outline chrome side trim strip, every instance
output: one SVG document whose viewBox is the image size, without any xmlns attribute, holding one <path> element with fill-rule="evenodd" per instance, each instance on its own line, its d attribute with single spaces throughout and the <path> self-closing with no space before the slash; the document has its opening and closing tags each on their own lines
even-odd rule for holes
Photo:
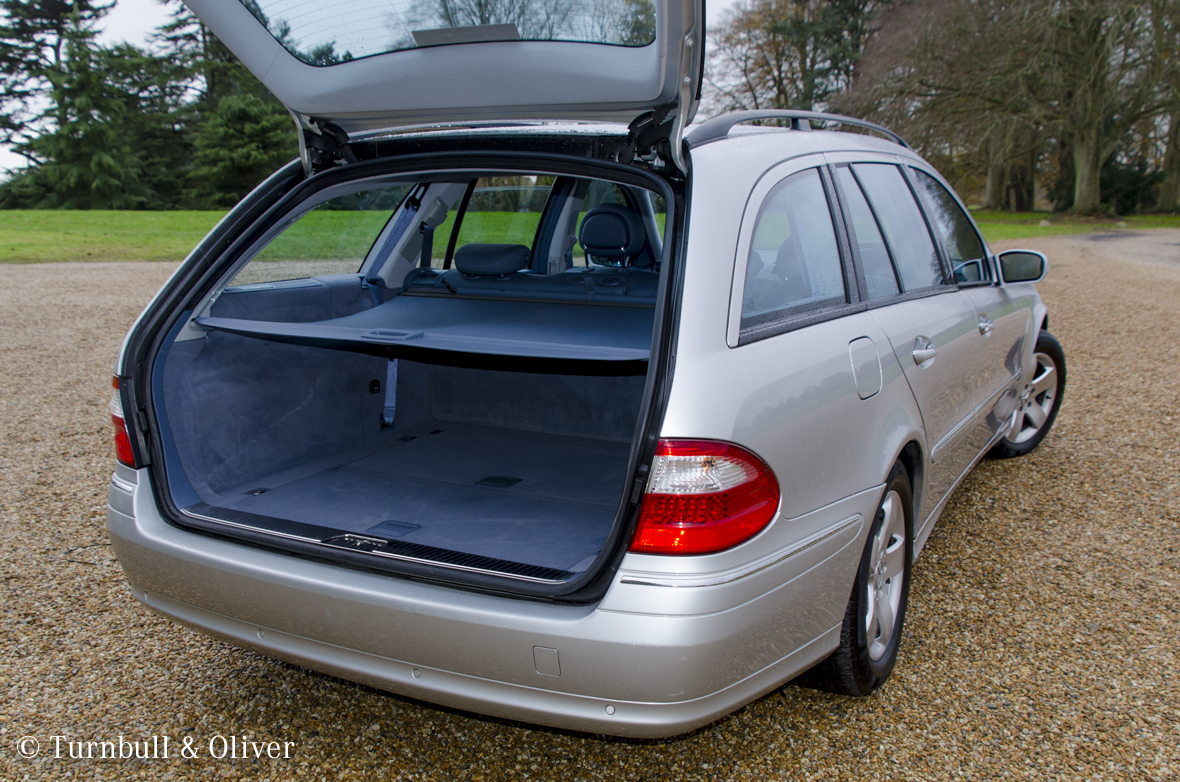
<svg viewBox="0 0 1180 782">
<path fill-rule="evenodd" d="M 990 439 L 987 444 L 973 459 L 969 465 L 954 482 L 951 487 L 928 515 L 915 537 L 914 550 L 915 561 L 921 550 L 932 533 L 934 526 L 952 495 L 967 476 L 980 462 L 992 447 L 1001 440 L 1006 433 L 1006 428 L 1002 426 Z"/>
<path fill-rule="evenodd" d="M 862 519 L 860 513 L 832 525 L 811 536 L 800 541 L 784 550 L 773 553 L 744 567 L 717 574 L 706 576 L 674 577 L 666 576 L 662 579 L 628 576 L 621 578 L 621 584 L 674 588 L 692 588 L 718 586 L 738 581 L 774 566 L 842 532 L 855 524 L 859 526 Z"/>
<path fill-rule="evenodd" d="M 115 488 L 128 494 L 134 494 L 136 487 L 136 485 L 126 481 L 116 474 L 112 474 L 110 481 Z"/>
<path fill-rule="evenodd" d="M 1020 375 L 1015 375 L 1004 383 L 1002 387 L 974 409 L 971 414 L 962 420 L 935 445 L 931 453 L 932 461 L 937 462 L 942 452 L 948 447 L 952 445 L 975 424 L 981 413 L 991 409 L 999 398 L 1008 390 L 1013 387 L 1013 383 L 1020 380 Z"/>
</svg>

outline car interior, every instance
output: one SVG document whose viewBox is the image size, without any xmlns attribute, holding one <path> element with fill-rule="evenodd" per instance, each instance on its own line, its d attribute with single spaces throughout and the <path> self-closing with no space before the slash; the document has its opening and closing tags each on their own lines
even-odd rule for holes
<svg viewBox="0 0 1180 782">
<path fill-rule="evenodd" d="M 223 287 L 176 327 L 158 363 L 154 381 L 172 498 L 186 514 L 346 548 L 395 552 L 400 556 L 543 581 L 565 581 L 586 569 L 602 548 L 618 513 L 645 386 L 662 254 L 662 197 L 644 190 L 604 181 L 514 174 L 395 184 L 327 199 L 280 223 L 240 260 Z"/>
</svg>

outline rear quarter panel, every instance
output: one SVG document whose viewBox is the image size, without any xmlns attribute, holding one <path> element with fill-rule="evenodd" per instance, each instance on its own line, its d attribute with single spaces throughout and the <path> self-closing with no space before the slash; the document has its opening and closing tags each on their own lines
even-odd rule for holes
<svg viewBox="0 0 1180 782">
<path fill-rule="evenodd" d="M 710 144 L 693 151 L 693 179 L 683 299 L 672 388 L 661 431 L 663 438 L 705 438 L 732 441 L 754 451 L 772 467 L 781 489 L 780 513 L 764 532 L 734 549 L 705 557 L 629 557 L 624 567 L 643 565 L 644 570 L 707 572 L 733 567 L 806 539 L 832 520 L 815 511 L 882 483 L 900 451 L 912 439 L 923 442 L 920 414 L 886 338 L 866 311 L 852 314 L 740 346 L 726 344 L 732 322 L 731 295 L 739 310 L 746 252 L 762 197 L 779 181 L 797 171 L 825 163 L 822 156 L 798 146 L 813 141 L 802 134 L 782 134 L 787 138 L 745 137 Z M 882 391 L 866 400 L 859 399 L 848 351 L 848 342 L 866 335 L 876 344 L 884 378 Z"/>
</svg>

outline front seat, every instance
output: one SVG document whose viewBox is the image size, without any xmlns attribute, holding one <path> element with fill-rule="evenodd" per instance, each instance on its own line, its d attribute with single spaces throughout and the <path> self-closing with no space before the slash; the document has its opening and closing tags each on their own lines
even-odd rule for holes
<svg viewBox="0 0 1180 782">
<path fill-rule="evenodd" d="M 614 266 L 626 266 L 629 259 L 638 254 L 643 248 L 646 238 L 646 233 L 642 219 L 637 213 L 627 207 L 615 204 L 603 204 L 588 210 L 579 229 L 579 241 L 586 252 L 596 263 Z"/>
</svg>

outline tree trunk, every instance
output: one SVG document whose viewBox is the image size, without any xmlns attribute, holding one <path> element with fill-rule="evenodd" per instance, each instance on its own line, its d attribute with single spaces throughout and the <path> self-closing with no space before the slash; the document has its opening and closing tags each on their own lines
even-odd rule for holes
<svg viewBox="0 0 1180 782">
<path fill-rule="evenodd" d="M 1180 108 L 1171 113 L 1168 141 L 1163 167 L 1165 177 L 1161 185 L 1157 207 L 1158 211 L 1173 212 L 1180 210 Z"/>
<path fill-rule="evenodd" d="M 1071 144 L 1075 171 L 1075 192 L 1073 206 L 1073 212 L 1090 213 L 1098 211 L 1101 205 L 1100 176 L 1101 164 L 1099 150 L 1098 128 L 1094 127 L 1080 130 L 1075 134 Z"/>
<path fill-rule="evenodd" d="M 1007 181 L 1008 167 L 1005 160 L 1002 132 L 998 129 L 992 129 L 988 143 L 987 176 L 985 190 L 985 209 L 1004 209 L 1006 205 Z"/>
<path fill-rule="evenodd" d="M 1036 151 L 1030 148 L 1024 151 L 1013 163 L 1011 176 L 1013 195 L 1013 207 L 1015 211 L 1022 212 L 1034 211 L 1035 207 L 1035 175 Z"/>
</svg>

